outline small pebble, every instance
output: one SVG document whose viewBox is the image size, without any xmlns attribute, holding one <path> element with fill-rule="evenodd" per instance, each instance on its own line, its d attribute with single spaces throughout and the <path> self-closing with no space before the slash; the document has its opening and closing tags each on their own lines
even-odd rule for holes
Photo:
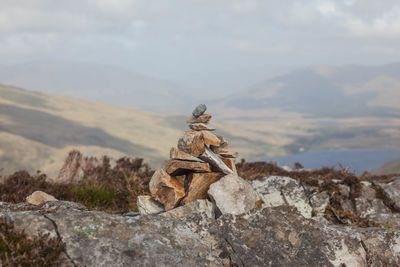
<svg viewBox="0 0 400 267">
<path fill-rule="evenodd" d="M 207 109 L 206 105 L 205 104 L 201 104 L 199 105 L 193 110 L 192 115 L 196 118 L 202 115 Z"/>
</svg>

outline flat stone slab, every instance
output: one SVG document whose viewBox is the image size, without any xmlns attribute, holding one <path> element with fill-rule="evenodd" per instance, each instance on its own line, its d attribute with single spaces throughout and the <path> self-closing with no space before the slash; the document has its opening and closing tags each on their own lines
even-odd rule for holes
<svg viewBox="0 0 400 267">
<path fill-rule="evenodd" d="M 191 116 L 191 117 L 187 119 L 187 123 L 208 123 L 212 117 L 210 114 L 203 114 L 198 117 Z"/>
<path fill-rule="evenodd" d="M 179 160 L 167 160 L 166 163 L 166 172 L 171 175 L 173 176 L 177 176 L 185 174 L 189 172 L 211 172 L 211 170 L 209 164 L 205 162 L 195 162 Z"/>
<path fill-rule="evenodd" d="M 174 147 L 170 149 L 170 159 L 184 160 L 188 161 L 203 162 L 205 162 L 204 161 L 187 153 L 180 150 Z"/>
</svg>

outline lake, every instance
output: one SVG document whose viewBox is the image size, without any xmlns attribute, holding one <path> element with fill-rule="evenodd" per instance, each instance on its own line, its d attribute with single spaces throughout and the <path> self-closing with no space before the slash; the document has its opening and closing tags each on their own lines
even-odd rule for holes
<svg viewBox="0 0 400 267">
<path fill-rule="evenodd" d="M 364 149 L 335 149 L 333 150 L 327 150 L 309 151 L 288 156 L 265 158 L 261 159 L 268 162 L 268 161 L 272 160 L 277 162 L 279 166 L 285 166 L 293 167 L 295 162 L 299 162 L 307 169 L 320 168 L 324 166 L 339 168 L 338 161 L 344 167 L 349 167 L 349 170 L 361 175 L 363 171 L 369 171 L 377 168 L 389 161 L 395 160 L 400 158 L 400 150 L 386 150 Z"/>
</svg>

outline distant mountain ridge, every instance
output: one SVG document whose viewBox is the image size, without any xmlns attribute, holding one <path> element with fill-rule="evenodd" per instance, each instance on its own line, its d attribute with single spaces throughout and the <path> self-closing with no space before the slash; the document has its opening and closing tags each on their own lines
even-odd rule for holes
<svg viewBox="0 0 400 267">
<path fill-rule="evenodd" d="M 400 63 L 394 63 L 380 66 L 370 66 L 352 65 L 340 67 L 315 66 L 294 71 L 254 85 L 221 101 L 224 105 L 243 110 L 255 110 L 271 108 L 277 108 L 288 111 L 304 113 L 316 117 L 334 117 L 363 116 L 396 117 L 400 116 L 400 105 L 396 104 L 395 99 L 400 99 Z"/>
<path fill-rule="evenodd" d="M 153 78 L 119 67 L 91 63 L 87 63 L 56 61 L 35 61 L 9 66 L 0 66 L 0 83 L 17 86 L 35 91 L 59 94 L 69 96 L 120 106 L 156 111 L 169 111 L 175 112 L 185 110 L 185 106 L 189 109 L 196 104 L 196 100 L 199 95 L 195 96 L 195 91 L 172 82 Z"/>
</svg>

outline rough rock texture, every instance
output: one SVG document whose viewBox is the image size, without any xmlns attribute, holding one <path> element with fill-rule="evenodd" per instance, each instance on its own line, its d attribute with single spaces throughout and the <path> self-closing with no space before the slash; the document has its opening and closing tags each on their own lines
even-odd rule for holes
<svg viewBox="0 0 400 267">
<path fill-rule="evenodd" d="M 36 205 L 38 205 L 44 202 L 49 201 L 57 201 L 57 199 L 53 196 L 46 193 L 42 191 L 36 191 L 34 192 L 26 198 L 26 201 L 31 204 Z"/>
<path fill-rule="evenodd" d="M 210 114 L 204 114 L 200 115 L 200 116 L 196 118 L 197 117 L 191 116 L 191 117 L 187 119 L 187 123 L 208 123 L 212 117 Z"/>
<path fill-rule="evenodd" d="M 230 158 L 236 158 L 238 154 L 238 152 L 226 149 L 220 149 L 218 152 L 219 155 L 223 157 Z"/>
<path fill-rule="evenodd" d="M 193 110 L 192 115 L 196 118 L 197 118 L 203 114 L 204 114 L 204 113 L 207 109 L 206 105 L 205 104 L 201 104 L 199 105 Z"/>
<path fill-rule="evenodd" d="M 185 131 L 184 135 L 178 141 L 178 148 L 183 151 L 190 154 L 195 157 L 197 157 L 202 154 L 204 153 L 204 142 L 202 133 L 197 131 L 189 130 L 190 131 Z"/>
<path fill-rule="evenodd" d="M 209 173 L 192 173 L 186 176 L 185 181 L 185 189 L 187 193 L 186 197 L 182 200 L 182 204 L 188 203 L 194 200 L 199 199 L 206 199 L 208 196 L 207 192 L 211 184 L 219 180 L 222 176 L 224 175 L 220 173 L 213 172 Z"/>
<path fill-rule="evenodd" d="M 195 162 L 179 160 L 170 160 L 166 161 L 166 172 L 171 175 L 174 176 L 178 176 L 184 174 L 189 171 L 198 172 L 209 172 L 211 171 L 210 167 L 207 163 L 203 162 Z"/>
<path fill-rule="evenodd" d="M 137 203 L 138 209 L 141 215 L 156 214 L 162 212 L 164 212 L 164 207 L 158 202 L 153 199 L 153 197 L 145 195 L 143 195 L 137 197 Z"/>
<path fill-rule="evenodd" d="M 76 205 L 65 201 L 48 202 L 44 205 L 34 206 L 35 210 L 26 210 L 20 211 L 15 207 L 10 211 L 0 213 L 0 217 L 6 217 L 9 222 L 14 224 L 17 230 L 24 230 L 28 236 L 36 236 L 40 233 L 48 233 L 52 237 L 60 237 L 66 245 L 65 266 L 240 266 L 400 266 L 400 231 L 387 229 L 343 227 L 326 225 L 305 218 L 293 207 L 288 206 L 271 208 L 255 209 L 241 215 L 225 214 L 215 220 L 209 210 L 210 205 L 204 200 L 194 202 L 174 210 L 158 215 L 128 217 L 81 209 Z"/>
<path fill-rule="evenodd" d="M 173 147 L 170 151 L 170 159 L 184 160 L 188 161 L 203 162 L 202 160 L 189 154 L 178 149 Z"/>
<path fill-rule="evenodd" d="M 233 172 L 219 157 L 218 155 L 217 155 L 213 152 L 207 147 L 205 147 L 205 149 L 204 153 L 200 155 L 200 158 L 206 162 L 207 162 L 212 166 L 216 168 L 217 170 L 222 172 L 226 174 L 232 174 Z"/>
<path fill-rule="evenodd" d="M 212 131 L 216 130 L 215 128 L 211 127 L 206 124 L 202 123 L 192 123 L 188 126 L 193 130 L 198 131 Z"/>
<path fill-rule="evenodd" d="M 297 181 L 289 177 L 273 176 L 268 176 L 263 178 L 262 178 L 251 181 L 252 186 L 259 196 L 263 201 L 263 207 L 274 207 L 278 206 L 287 205 L 296 207 L 303 216 L 307 218 L 311 218 L 312 213 L 312 209 L 309 203 L 308 197 L 305 190 L 301 184 Z"/>
<path fill-rule="evenodd" d="M 215 135 L 209 131 L 201 131 L 202 135 L 203 135 L 204 143 L 208 145 L 219 146 L 221 145 L 221 140 Z"/>
<path fill-rule="evenodd" d="M 370 228 L 357 228 L 328 226 L 312 220 L 304 219 L 294 207 L 282 207 L 259 209 L 239 216 L 225 215 L 219 218 L 218 222 L 221 229 L 221 233 L 239 257 L 241 266 L 398 266 L 400 262 L 400 232 L 382 229 Z"/>
<path fill-rule="evenodd" d="M 211 185 L 208 191 L 209 195 L 215 203 L 219 210 L 223 214 L 241 214 L 247 212 L 253 208 L 257 199 L 257 195 L 249 183 L 244 180 L 238 176 L 233 174 L 231 174 L 223 177 L 219 180 Z"/>
<path fill-rule="evenodd" d="M 225 164 L 226 166 L 232 170 L 234 174 L 237 174 L 237 170 L 235 165 L 235 161 L 234 163 L 233 159 L 229 158 L 221 158 L 221 159 Z"/>
<path fill-rule="evenodd" d="M 202 200 L 196 200 L 194 201 L 164 213 L 160 215 L 165 217 L 177 219 L 190 214 L 197 213 L 203 213 L 209 218 L 215 218 L 215 205 L 209 201 L 204 199 L 200 199 Z"/>
<path fill-rule="evenodd" d="M 160 169 L 155 172 L 150 181 L 149 186 L 150 191 L 153 197 L 158 201 L 164 205 L 165 210 L 169 210 L 177 206 L 179 202 L 185 195 L 184 187 L 179 181 L 172 177 L 162 169 Z"/>
<path fill-rule="evenodd" d="M 387 198 L 390 199 L 391 205 L 396 209 L 400 211 L 400 177 L 397 178 L 397 179 L 392 182 L 387 184 L 387 185 L 382 186 L 383 191 Z"/>
</svg>

